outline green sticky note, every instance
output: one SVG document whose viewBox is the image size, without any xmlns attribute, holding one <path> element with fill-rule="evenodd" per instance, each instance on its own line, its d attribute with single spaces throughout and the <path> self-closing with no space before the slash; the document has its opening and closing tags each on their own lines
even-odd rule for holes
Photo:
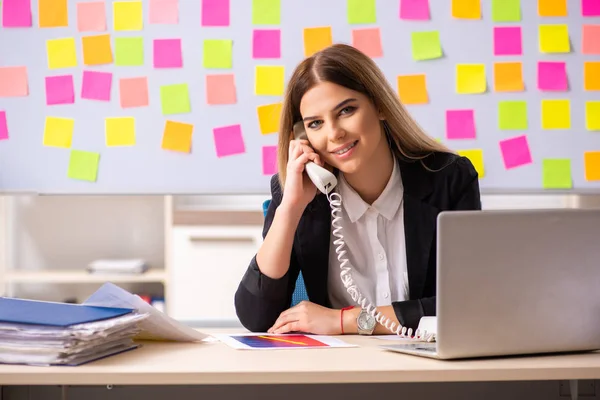
<svg viewBox="0 0 600 400">
<path fill-rule="evenodd" d="M 349 24 L 369 24 L 376 23 L 376 4 L 375 0 L 347 0 L 347 19 Z"/>
<path fill-rule="evenodd" d="M 97 178 L 98 167 L 100 155 L 99 153 L 79 150 L 71 150 L 68 169 L 68 178 L 95 182 Z"/>
<path fill-rule="evenodd" d="M 517 22 L 521 21 L 520 0 L 492 0 L 492 20 L 495 22 Z"/>
<path fill-rule="evenodd" d="M 528 126 L 527 111 L 527 105 L 526 101 L 500 101 L 498 104 L 498 114 L 499 128 L 502 130 L 526 130 Z"/>
<path fill-rule="evenodd" d="M 142 66 L 144 63 L 144 58 L 143 37 L 122 37 L 118 38 L 115 38 L 115 64 L 118 66 Z"/>
<path fill-rule="evenodd" d="M 205 39 L 204 41 L 203 54 L 203 66 L 206 68 L 215 68 L 228 69 L 232 68 L 232 40 Z"/>
<path fill-rule="evenodd" d="M 191 110 L 189 97 L 188 84 L 174 84 L 172 85 L 165 85 L 160 87 L 160 92 L 162 111 L 164 115 L 174 114 L 189 113 Z"/>
<path fill-rule="evenodd" d="M 572 188 L 571 165 L 571 161 L 568 159 L 543 159 L 543 187 L 547 189 L 568 189 Z"/>
<path fill-rule="evenodd" d="M 252 0 L 252 23 L 255 25 L 279 25 L 281 21 L 281 0 Z"/>
<path fill-rule="evenodd" d="M 421 32 L 412 32 L 411 36 L 412 44 L 412 52 L 414 60 L 425 60 L 438 58 L 442 57 L 442 50 L 438 31 L 423 31 Z"/>
</svg>

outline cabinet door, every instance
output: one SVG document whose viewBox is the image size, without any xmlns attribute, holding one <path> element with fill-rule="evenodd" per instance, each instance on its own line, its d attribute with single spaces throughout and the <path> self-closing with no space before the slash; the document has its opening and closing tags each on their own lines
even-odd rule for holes
<svg viewBox="0 0 600 400">
<path fill-rule="evenodd" d="M 178 320 L 211 324 L 238 322 L 234 306 L 234 294 L 245 271 L 262 242 L 262 227 L 234 226 L 212 226 L 208 227 L 174 227 L 172 234 L 171 274 L 169 284 L 167 304 L 169 315 Z"/>
</svg>

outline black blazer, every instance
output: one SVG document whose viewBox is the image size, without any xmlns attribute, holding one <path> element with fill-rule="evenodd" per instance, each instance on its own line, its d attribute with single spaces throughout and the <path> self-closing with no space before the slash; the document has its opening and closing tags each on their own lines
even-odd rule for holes
<svg viewBox="0 0 600 400">
<path fill-rule="evenodd" d="M 421 162 L 398 161 L 404 188 L 404 221 L 410 300 L 392 303 L 394 311 L 401 325 L 416 329 L 421 317 L 436 315 L 436 237 L 437 214 L 446 210 L 481 210 L 478 175 L 468 158 L 446 153 L 434 153 L 422 161 L 431 169 L 443 169 L 434 172 L 428 171 Z M 264 332 L 272 326 L 280 314 L 289 307 L 298 275 L 301 270 L 310 302 L 331 308 L 327 289 L 331 223 L 331 210 L 327 198 L 320 192 L 306 208 L 296 230 L 288 272 L 280 279 L 272 279 L 261 273 L 254 255 L 237 289 L 234 299 L 237 316 L 244 327 L 253 332 Z M 267 233 L 283 196 L 276 174 L 271 180 L 272 199 L 264 222 L 263 239 Z"/>
</svg>

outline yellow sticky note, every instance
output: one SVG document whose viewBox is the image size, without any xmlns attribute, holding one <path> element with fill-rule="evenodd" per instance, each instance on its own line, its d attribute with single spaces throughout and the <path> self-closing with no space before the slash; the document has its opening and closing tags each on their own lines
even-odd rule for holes
<svg viewBox="0 0 600 400">
<path fill-rule="evenodd" d="M 303 32 L 304 46 L 304 53 L 305 57 L 309 57 L 315 53 L 331 45 L 333 41 L 332 36 L 332 32 L 331 27 L 314 27 L 312 28 L 305 28 Z"/>
<path fill-rule="evenodd" d="M 68 27 L 68 15 L 67 0 L 38 0 L 38 8 L 39 28 Z"/>
<path fill-rule="evenodd" d="M 469 149 L 467 150 L 458 150 L 457 153 L 461 156 L 467 157 L 471 162 L 476 170 L 479 176 L 479 178 L 483 178 L 485 176 L 485 172 L 483 154 L 483 149 Z"/>
<path fill-rule="evenodd" d="M 101 35 L 87 36 L 82 37 L 83 58 L 85 65 L 94 65 L 109 64 L 113 62 L 113 58 L 111 46 L 110 35 L 108 34 Z"/>
<path fill-rule="evenodd" d="M 262 135 L 276 133 L 280 130 L 279 129 L 280 119 L 282 107 L 282 103 L 276 103 L 274 104 L 263 105 L 257 107 L 257 111 L 259 123 L 260 130 Z"/>
<path fill-rule="evenodd" d="M 539 25 L 538 33 L 539 37 L 539 51 L 542 53 L 566 53 L 570 52 L 568 25 L 564 24 L 545 24 Z"/>
<path fill-rule="evenodd" d="M 481 7 L 480 0 L 452 0 L 452 17 L 459 19 L 481 19 Z"/>
<path fill-rule="evenodd" d="M 543 99 L 541 102 L 541 111 L 542 129 L 570 129 L 571 125 L 570 100 L 566 99 Z"/>
<path fill-rule="evenodd" d="M 117 1 L 113 3 L 113 25 L 115 31 L 138 31 L 143 29 L 143 20 L 142 1 Z"/>
<path fill-rule="evenodd" d="M 600 62 L 594 61 L 596 62 L 584 62 L 584 89 L 587 91 L 600 91 Z"/>
<path fill-rule="evenodd" d="M 136 140 L 135 137 L 135 119 L 132 117 L 107 117 L 105 120 L 105 134 L 106 144 L 108 147 L 119 146 L 130 146 L 135 145 Z"/>
<path fill-rule="evenodd" d="M 77 58 L 74 38 L 63 38 L 59 39 L 51 39 L 46 41 L 47 59 L 49 69 L 55 69 L 75 67 L 77 66 Z"/>
<path fill-rule="evenodd" d="M 594 130 L 600 130 L 600 101 L 586 101 L 586 129 L 591 131 Z"/>
<path fill-rule="evenodd" d="M 426 84 L 426 76 L 423 74 L 416 74 L 414 75 L 402 75 L 397 77 L 398 94 L 401 102 L 405 104 L 428 104 L 428 96 Z"/>
<path fill-rule="evenodd" d="M 46 117 L 43 138 L 43 144 L 46 146 L 66 148 L 70 148 L 71 147 L 74 128 L 74 119 L 54 117 Z"/>
<path fill-rule="evenodd" d="M 486 81 L 485 68 L 485 64 L 458 64 L 456 68 L 456 91 L 460 94 L 470 94 L 485 93 L 487 86 Z"/>
<path fill-rule="evenodd" d="M 162 140 L 162 149 L 187 153 L 191 151 L 193 129 L 193 125 L 191 124 L 173 121 L 166 121 L 165 127 Z"/>
<path fill-rule="evenodd" d="M 497 92 L 518 92 L 524 90 L 524 85 L 522 69 L 522 62 L 499 62 L 494 64 L 494 90 Z"/>
<path fill-rule="evenodd" d="M 585 177 L 586 181 L 600 181 L 600 151 L 588 151 L 584 153 Z"/>
<path fill-rule="evenodd" d="M 278 96 L 283 95 L 285 82 L 284 83 L 285 74 L 285 70 L 284 66 L 255 66 L 255 95 Z"/>
<path fill-rule="evenodd" d="M 567 0 L 538 0 L 538 15 L 541 17 L 564 17 L 568 16 L 567 9 Z"/>
</svg>

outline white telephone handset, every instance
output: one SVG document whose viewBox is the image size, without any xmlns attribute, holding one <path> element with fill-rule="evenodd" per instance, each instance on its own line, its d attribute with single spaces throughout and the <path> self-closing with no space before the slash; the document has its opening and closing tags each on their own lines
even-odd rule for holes
<svg viewBox="0 0 600 400">
<path fill-rule="evenodd" d="M 376 307 L 363 296 L 360 290 L 354 282 L 351 273 L 351 269 L 348 259 L 344 257 L 346 250 L 344 250 L 345 243 L 341 232 L 342 228 L 339 224 L 341 217 L 341 206 L 342 200 L 340 194 L 333 191 L 337 183 L 337 179 L 333 173 L 313 162 L 308 161 L 305 165 L 306 173 L 318 189 L 327 196 L 332 210 L 332 225 L 333 229 L 332 233 L 337 239 L 332 242 L 336 245 L 336 251 L 341 270 L 340 277 L 352 299 L 375 318 L 377 322 L 384 326 L 392 332 L 400 336 L 408 338 L 412 338 L 419 341 L 435 341 L 435 333 L 429 333 L 425 330 L 417 329 L 413 336 L 412 329 L 404 327 L 392 321 L 381 313 L 377 311 Z M 308 140 L 305 130 L 303 122 L 299 121 L 294 124 L 293 128 L 294 138 L 297 140 Z"/>
</svg>

